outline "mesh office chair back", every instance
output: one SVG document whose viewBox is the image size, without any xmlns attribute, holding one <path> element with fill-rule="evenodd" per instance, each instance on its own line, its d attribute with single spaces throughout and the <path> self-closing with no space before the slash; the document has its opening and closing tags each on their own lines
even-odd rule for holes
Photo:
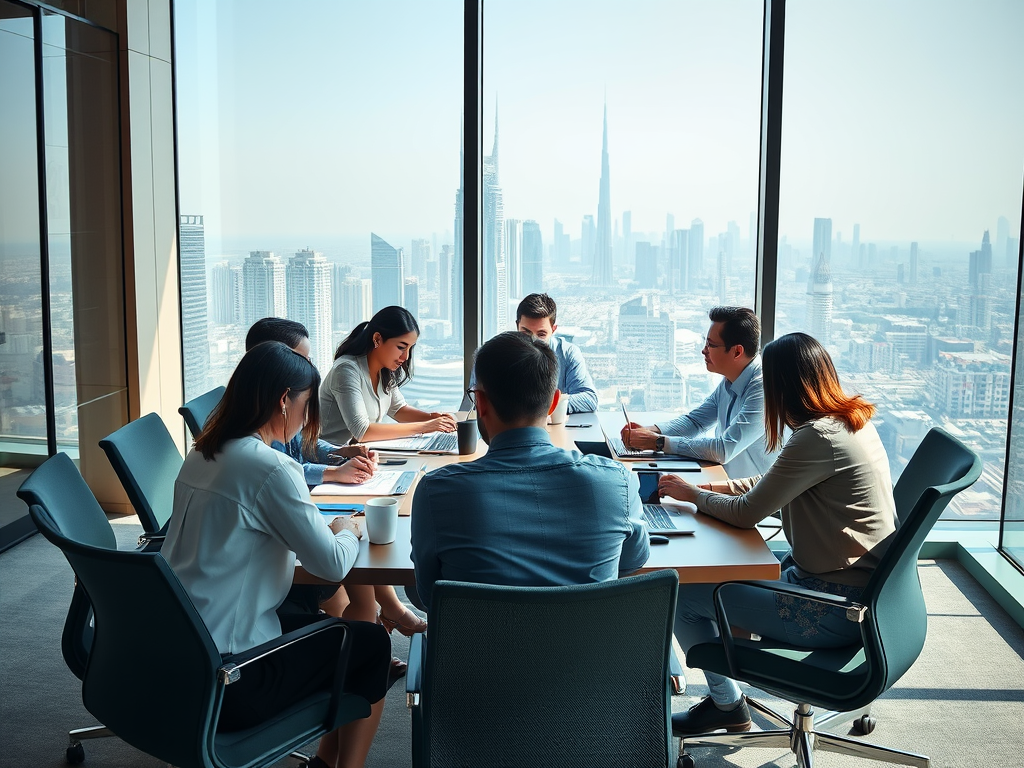
<svg viewBox="0 0 1024 768">
<path fill-rule="evenodd" d="M 423 672 L 421 706 L 413 712 L 414 766 L 486 765 L 499 766 L 577 765 L 666 766 L 671 752 L 669 720 L 671 714 L 668 666 L 678 575 L 671 570 L 606 583 L 561 587 L 533 588 L 438 582 L 434 590 Z"/>
<path fill-rule="evenodd" d="M 155 533 L 161 530 L 169 519 L 172 511 L 174 482 L 184 460 L 161 418 L 155 413 L 150 413 L 122 427 L 99 442 L 121 483 L 146 532 Z"/>
<path fill-rule="evenodd" d="M 223 386 L 219 386 L 185 403 L 178 410 L 183 417 L 190 432 L 194 438 L 198 436 L 210 415 L 222 398 L 226 388 Z"/>
</svg>

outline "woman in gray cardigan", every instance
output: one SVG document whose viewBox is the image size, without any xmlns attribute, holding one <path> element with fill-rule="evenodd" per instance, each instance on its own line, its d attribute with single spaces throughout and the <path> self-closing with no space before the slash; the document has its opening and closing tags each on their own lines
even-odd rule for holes
<svg viewBox="0 0 1024 768">
<path fill-rule="evenodd" d="M 738 527 L 749 528 L 781 509 L 783 528 L 792 549 L 782 561 L 781 581 L 856 599 L 868 581 L 895 530 L 896 520 L 888 458 L 871 420 L 876 408 L 861 397 L 844 394 L 829 354 L 819 342 L 805 333 L 792 333 L 767 344 L 762 355 L 767 450 L 782 449 L 771 468 L 760 476 L 695 486 L 674 475 L 663 475 L 658 486 L 662 495 L 695 503 L 700 511 Z M 752 588 L 730 598 L 730 617 L 737 629 L 778 640 L 823 648 L 850 645 L 859 638 L 859 628 L 836 609 Z M 711 695 L 685 713 L 673 715 L 673 732 L 680 735 L 716 730 L 743 731 L 750 729 L 750 713 L 734 680 L 705 671 Z M 681 585 L 677 605 L 676 634 L 684 650 L 719 635 L 711 596 L 716 585 Z M 783 429 L 792 431 L 783 446 Z"/>
</svg>

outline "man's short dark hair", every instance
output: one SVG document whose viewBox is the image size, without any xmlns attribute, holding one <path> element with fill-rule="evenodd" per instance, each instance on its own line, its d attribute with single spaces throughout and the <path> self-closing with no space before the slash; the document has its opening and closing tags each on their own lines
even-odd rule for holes
<svg viewBox="0 0 1024 768">
<path fill-rule="evenodd" d="M 757 354 L 760 344 L 760 325 L 758 317 L 751 309 L 744 307 L 728 307 L 721 306 L 712 308 L 709 312 L 709 319 L 714 323 L 723 323 L 721 334 L 723 343 L 729 347 L 741 345 L 746 355 L 752 358 Z"/>
<path fill-rule="evenodd" d="M 475 378 L 500 419 L 506 423 L 546 417 L 557 384 L 558 374 L 558 360 L 547 343 L 510 330 L 493 337 L 478 349 L 475 356 Z"/>
<path fill-rule="evenodd" d="M 556 323 L 556 315 L 557 309 L 555 301 L 545 293 L 533 293 L 526 296 L 517 306 L 516 321 L 517 327 L 520 319 L 524 316 L 534 319 L 542 319 L 549 318 L 553 327 Z"/>
<path fill-rule="evenodd" d="M 293 349 L 304 339 L 309 337 L 308 331 L 304 325 L 296 321 L 274 317 L 267 317 L 256 321 L 250 328 L 246 337 L 246 351 L 250 350 L 258 344 L 269 341 L 278 341 Z"/>
</svg>

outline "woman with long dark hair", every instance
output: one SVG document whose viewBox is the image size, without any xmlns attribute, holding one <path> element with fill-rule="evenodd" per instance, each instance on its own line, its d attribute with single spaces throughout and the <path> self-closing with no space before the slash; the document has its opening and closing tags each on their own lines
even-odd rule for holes
<svg viewBox="0 0 1024 768">
<path fill-rule="evenodd" d="M 275 442 L 287 444 L 302 431 L 306 450 L 314 449 L 319 426 L 318 373 L 310 361 L 279 342 L 264 342 L 247 352 L 234 372 L 224 394 L 186 458 L 175 484 L 173 511 L 162 553 L 190 596 L 221 654 L 242 652 L 321 618 L 315 615 L 280 616 L 277 612 L 292 584 L 296 555 L 311 574 L 334 583 L 342 580 L 356 560 L 360 529 L 350 517 L 338 517 L 328 524 L 312 502 L 299 463 L 270 445 Z M 322 739 L 313 766 L 362 766 L 381 717 L 391 654 L 389 638 L 382 628 L 365 622 L 348 622 L 351 649 L 342 681 L 335 677 L 340 649 L 336 639 L 297 644 L 271 656 L 225 690 L 220 726 L 224 731 L 252 727 L 315 690 L 340 686 L 371 703 L 371 716 L 346 725 Z"/>
<path fill-rule="evenodd" d="M 845 395 L 828 352 L 811 335 L 793 332 L 766 345 L 762 353 L 767 450 L 782 449 L 772 466 L 761 476 L 695 486 L 674 475 L 663 475 L 658 486 L 662 495 L 694 503 L 700 511 L 736 526 L 749 529 L 781 508 L 783 528 L 792 548 L 782 562 L 781 581 L 857 600 L 884 552 L 897 525 L 888 458 L 871 420 L 876 408 L 859 395 Z M 736 587 L 729 595 L 731 628 L 718 628 L 711 595 L 716 585 L 680 585 L 675 632 L 684 650 L 717 637 L 718 631 L 740 631 L 811 647 L 829 648 L 854 644 L 860 637 L 859 625 L 847 620 L 842 610 L 753 588 Z M 682 735 L 716 730 L 743 731 L 750 729 L 750 714 L 738 687 L 730 678 L 705 671 L 711 695 L 685 713 L 673 715 L 673 732 Z M 783 444 L 783 430 L 792 431 Z"/>
<path fill-rule="evenodd" d="M 379 311 L 369 320 L 357 325 L 336 351 L 334 364 L 325 378 L 320 398 L 323 415 L 323 437 L 339 445 L 351 440 L 360 441 L 383 440 L 436 431 L 455 432 L 455 420 L 451 414 L 423 411 L 407 404 L 399 388 L 413 376 L 413 350 L 419 338 L 419 327 L 412 314 L 400 306 L 389 306 Z M 384 417 L 391 417 L 397 423 L 383 423 Z"/>
</svg>

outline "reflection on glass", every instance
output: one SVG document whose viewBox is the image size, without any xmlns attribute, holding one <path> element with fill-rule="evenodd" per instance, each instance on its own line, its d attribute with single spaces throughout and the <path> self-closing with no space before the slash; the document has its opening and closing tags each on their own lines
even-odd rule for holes
<svg viewBox="0 0 1024 768">
<path fill-rule="evenodd" d="M 623 400 L 638 411 L 684 411 L 702 402 L 719 381 L 705 369 L 700 350 L 711 306 L 753 304 L 758 178 L 763 3 L 756 0 L 723 4 L 708 2 L 548 2 L 544 0 L 487 0 L 483 16 L 483 82 L 484 124 L 482 258 L 484 339 L 514 327 L 517 303 L 530 292 L 547 292 L 558 303 L 557 332 L 581 348 L 598 392 L 600 409 L 618 408 Z"/>
<path fill-rule="evenodd" d="M 55 412 L 58 445 L 64 448 L 77 447 L 80 422 L 93 410 L 97 422 L 109 423 L 109 414 L 126 409 L 125 342 L 123 328 L 123 260 L 121 238 L 116 35 L 75 20 L 43 12 L 43 78 L 48 242 Z M 125 402 L 125 409 L 103 401 L 112 396 Z"/>
<path fill-rule="evenodd" d="M 226 382 L 243 351 L 249 324 L 265 316 L 284 316 L 303 323 L 310 333 L 311 357 L 323 374 L 331 365 L 335 348 L 354 326 L 389 304 L 402 304 L 417 317 L 422 331 L 417 348 L 415 376 L 403 389 L 406 400 L 426 410 L 457 408 L 462 398 L 461 291 L 456 198 L 459 182 L 460 113 L 462 108 L 462 4 L 453 0 L 425 3 L 402 0 L 356 4 L 317 1 L 305 3 L 301 14 L 281 14 L 275 3 L 182 1 L 175 4 L 175 24 L 182 300 L 186 398 Z"/>
<path fill-rule="evenodd" d="M 1003 97 L 1016 89 L 1024 57 L 1012 34 L 1024 24 L 1024 5 L 973 4 L 941 7 L 926 3 L 859 2 L 838 4 L 791 0 L 787 5 L 777 323 L 777 334 L 799 330 L 811 333 L 829 347 L 846 388 L 863 394 L 878 406 L 877 425 L 889 455 L 894 481 L 930 427 L 942 426 L 980 453 L 986 465 L 982 479 L 951 502 L 946 517 L 996 519 L 1000 508 L 1008 402 L 1021 202 L 1020 168 L 1024 165 L 1024 110 Z M 928 15 L 927 34 L 920 34 L 923 16 Z"/>
<path fill-rule="evenodd" d="M 0 101 L 3 117 L 0 121 L 0 453 L 46 455 L 45 394 L 42 361 L 43 338 L 41 302 L 40 235 L 38 211 L 38 185 L 33 24 L 29 11 L 0 0 Z"/>
</svg>

